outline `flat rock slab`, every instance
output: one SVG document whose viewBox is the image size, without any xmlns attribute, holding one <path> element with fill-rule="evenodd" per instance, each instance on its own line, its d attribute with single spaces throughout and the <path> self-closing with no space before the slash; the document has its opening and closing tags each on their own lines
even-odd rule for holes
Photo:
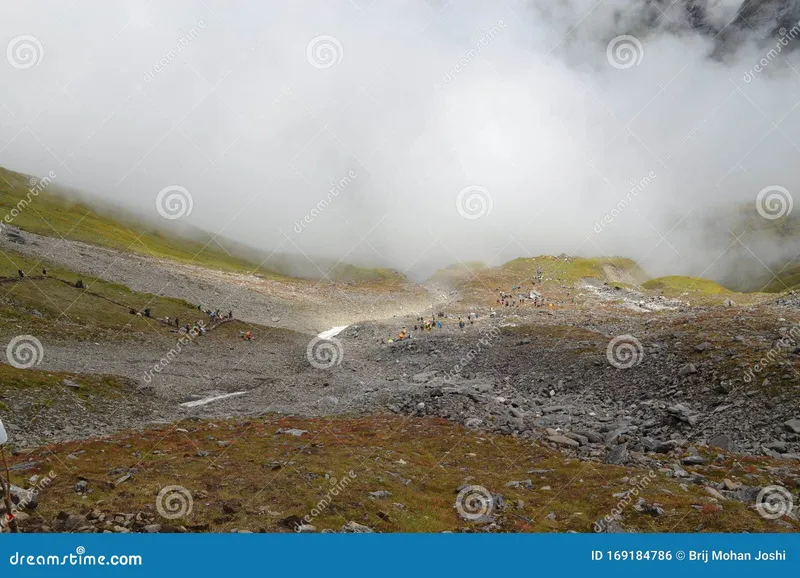
<svg viewBox="0 0 800 578">
<path fill-rule="evenodd" d="M 800 433 L 800 418 L 791 419 L 784 423 L 784 425 L 788 431 L 795 433 Z"/>
<path fill-rule="evenodd" d="M 579 447 L 580 443 L 563 435 L 552 435 L 547 437 L 547 439 L 552 442 L 561 445 L 571 447 Z"/>
</svg>

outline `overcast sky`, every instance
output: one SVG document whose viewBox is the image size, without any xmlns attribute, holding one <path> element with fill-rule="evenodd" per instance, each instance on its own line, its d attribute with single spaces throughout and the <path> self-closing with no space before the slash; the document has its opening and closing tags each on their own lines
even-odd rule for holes
<svg viewBox="0 0 800 578">
<path fill-rule="evenodd" d="M 690 31 L 679 5 L 654 14 L 627 0 L 385 1 L 354 0 L 262 1 L 27 0 L 3 5 L 0 39 L 6 58 L 0 62 L 0 166 L 41 176 L 53 170 L 58 181 L 143 212 L 169 227 L 173 221 L 162 214 L 264 249 L 334 256 L 352 262 L 388 265 L 418 276 L 462 259 L 499 263 L 518 256 L 558 253 L 594 255 L 621 254 L 641 260 L 653 273 L 703 271 L 718 257 L 697 229 L 686 233 L 681 224 L 734 203 L 750 203 L 756 212 L 759 192 L 771 186 L 761 200 L 800 191 L 800 54 L 789 29 L 778 54 L 768 21 L 755 22 L 735 38 L 735 50 L 718 51 L 738 8 L 738 0 L 708 0 L 709 21 L 721 36 Z M 174 204 L 174 195 L 191 197 L 187 205 Z"/>
</svg>

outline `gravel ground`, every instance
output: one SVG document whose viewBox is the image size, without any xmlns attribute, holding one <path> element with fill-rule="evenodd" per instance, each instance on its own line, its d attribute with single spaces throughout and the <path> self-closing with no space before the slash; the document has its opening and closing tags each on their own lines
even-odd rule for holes
<svg viewBox="0 0 800 578">
<path fill-rule="evenodd" d="M 102 406 L 103 419 L 88 418 L 92 411 L 65 404 L 62 410 L 19 430 L 25 440 L 77 438 L 189 416 L 218 417 L 276 412 L 304 415 L 367 414 L 378 412 L 439 416 L 496 433 L 548 439 L 568 450 L 600 458 L 623 443 L 622 464 L 628 451 L 661 451 L 688 441 L 741 452 L 800 461 L 800 408 L 797 351 L 789 351 L 773 364 L 782 382 L 745 378 L 751 353 L 762 356 L 791 325 L 800 322 L 799 310 L 782 301 L 747 307 L 695 307 L 636 294 L 630 297 L 642 305 L 632 309 L 628 300 L 610 300 L 603 287 L 587 293 L 580 303 L 552 308 L 500 308 L 494 316 L 484 303 L 467 303 L 440 288 L 408 287 L 378 294 L 357 286 L 319 287 L 299 280 L 295 286 L 166 262 L 32 236 L 22 248 L 32 256 L 41 254 L 63 266 L 146 291 L 233 308 L 239 319 L 266 325 L 255 329 L 256 341 L 237 340 L 236 333 L 251 326 L 239 320 L 207 333 L 173 355 L 179 337 L 116 343 L 45 343 L 44 369 L 121 375 L 132 381 L 130 396 L 113 408 Z M 634 363 L 625 368 L 608 355 L 615 336 L 635 335 Z M 444 328 L 423 332 L 413 329 L 417 317 L 439 310 L 447 311 Z M 320 342 L 313 335 L 334 325 L 349 326 L 332 340 Z M 455 317 L 471 310 L 481 314 L 478 320 L 459 330 Z M 239 394 L 191 408 L 180 404 L 233 393 Z M 403 325 L 411 329 L 412 339 L 389 343 Z"/>
</svg>

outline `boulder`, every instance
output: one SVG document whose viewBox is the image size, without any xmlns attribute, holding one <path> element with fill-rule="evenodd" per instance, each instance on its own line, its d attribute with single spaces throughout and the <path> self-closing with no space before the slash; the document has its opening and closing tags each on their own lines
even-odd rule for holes
<svg viewBox="0 0 800 578">
<path fill-rule="evenodd" d="M 546 439 L 550 441 L 559 445 L 570 447 L 579 447 L 579 442 L 562 435 L 549 435 Z"/>
<path fill-rule="evenodd" d="M 793 433 L 800 434 L 800 418 L 794 418 L 785 422 L 784 425 L 787 431 L 789 431 Z"/>
<path fill-rule="evenodd" d="M 730 451 L 733 447 L 733 443 L 730 437 L 723 434 L 721 434 L 716 436 L 709 441 L 709 445 L 726 451 Z"/>
<path fill-rule="evenodd" d="M 605 459 L 605 463 L 615 465 L 624 465 L 629 460 L 630 456 L 626 442 L 615 446 L 608 454 Z"/>
</svg>

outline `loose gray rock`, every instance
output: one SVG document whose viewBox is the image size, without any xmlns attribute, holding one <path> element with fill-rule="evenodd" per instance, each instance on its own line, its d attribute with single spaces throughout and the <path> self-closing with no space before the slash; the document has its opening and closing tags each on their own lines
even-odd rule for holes
<svg viewBox="0 0 800 578">
<path fill-rule="evenodd" d="M 800 435 L 800 418 L 794 418 L 789 420 L 784 423 L 785 428 L 789 431 Z"/>
<path fill-rule="evenodd" d="M 682 463 L 686 465 L 700 465 L 705 464 L 707 460 L 701 456 L 697 455 L 690 455 L 682 458 Z"/>
<path fill-rule="evenodd" d="M 304 430 L 293 428 L 286 429 L 282 428 L 278 430 L 277 429 L 276 434 L 282 434 L 295 436 L 300 437 L 305 434 L 308 433 L 307 430 Z"/>
<path fill-rule="evenodd" d="M 559 445 L 570 447 L 579 447 L 580 443 L 563 435 L 552 435 L 547 437 L 548 440 Z"/>
<path fill-rule="evenodd" d="M 626 443 L 619 444 L 614 447 L 605 458 L 605 463 L 615 465 L 624 465 L 630 459 L 630 455 L 628 451 L 628 444 Z"/>
<path fill-rule="evenodd" d="M 729 436 L 722 434 L 716 436 L 709 441 L 709 445 L 726 451 L 730 451 L 733 446 L 733 443 Z"/>
<path fill-rule="evenodd" d="M 345 533 L 375 533 L 372 529 L 367 526 L 358 523 L 354 521 L 350 521 L 341 527 L 340 532 Z"/>
</svg>

